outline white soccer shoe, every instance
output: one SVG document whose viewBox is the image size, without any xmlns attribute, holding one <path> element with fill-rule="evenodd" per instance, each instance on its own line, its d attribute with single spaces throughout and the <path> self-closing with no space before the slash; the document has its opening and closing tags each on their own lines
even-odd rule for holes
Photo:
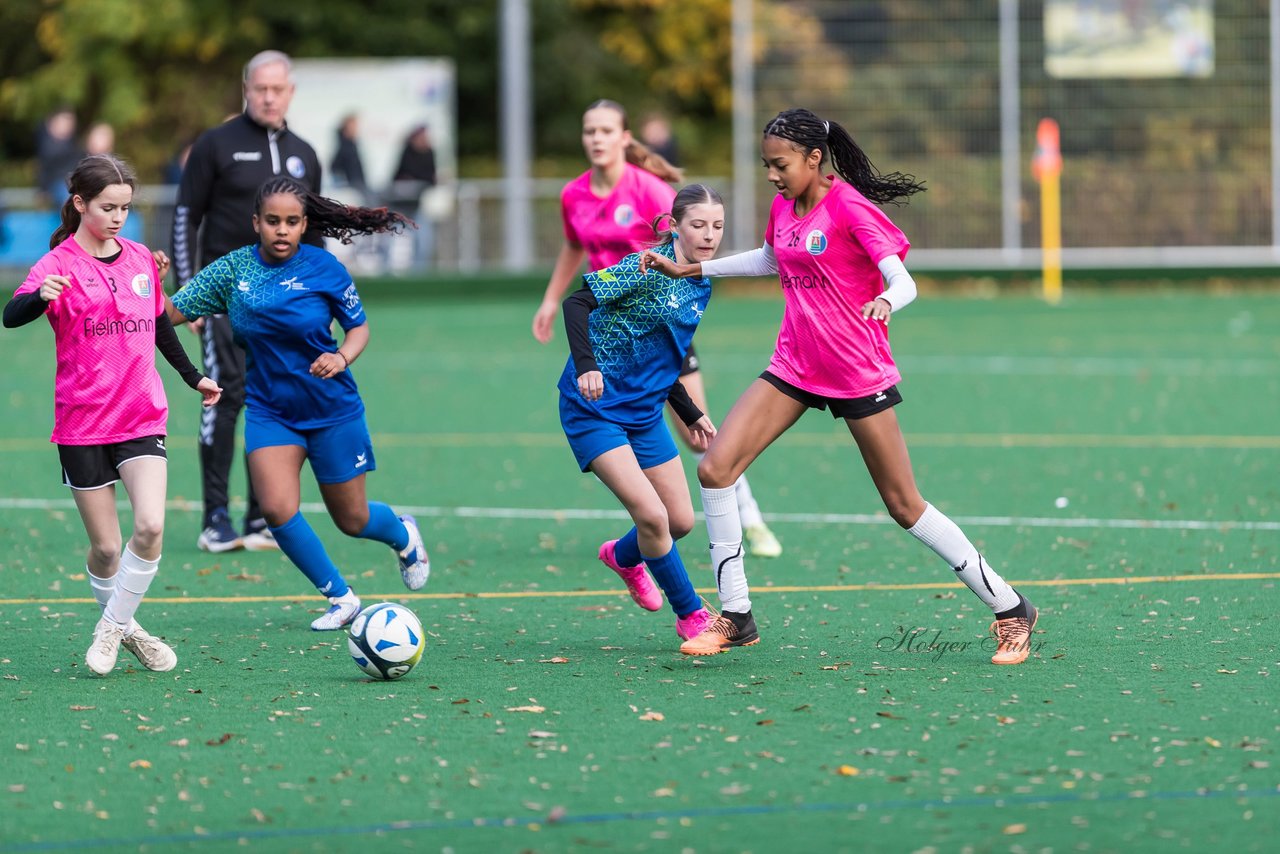
<svg viewBox="0 0 1280 854">
<path fill-rule="evenodd" d="M 135 620 L 131 624 L 132 633 L 125 635 L 121 641 L 122 645 L 134 655 L 144 667 L 155 672 L 166 672 L 174 669 L 177 663 L 177 656 L 173 649 L 160 639 L 146 632 Z"/>
<path fill-rule="evenodd" d="M 409 533 L 409 543 L 403 552 L 397 553 L 403 582 L 408 589 L 417 590 L 425 586 L 430 574 L 430 561 L 415 518 L 411 515 L 406 514 L 399 517 Z"/>
<path fill-rule="evenodd" d="M 107 675 L 113 670 L 117 660 L 120 646 L 124 636 L 124 629 L 108 620 L 104 615 L 96 624 L 93 634 L 93 640 L 85 656 L 85 661 L 90 670 L 98 675 Z"/>
<path fill-rule="evenodd" d="M 329 597 L 330 607 L 325 613 L 311 623 L 312 631 L 333 631 L 341 629 L 353 621 L 361 610 L 361 601 L 352 589 L 348 589 L 347 593 L 339 597 Z"/>
</svg>

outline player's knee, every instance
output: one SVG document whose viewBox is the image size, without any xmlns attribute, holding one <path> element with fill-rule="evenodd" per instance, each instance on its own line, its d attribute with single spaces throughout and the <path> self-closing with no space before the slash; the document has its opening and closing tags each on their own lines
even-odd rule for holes
<svg viewBox="0 0 1280 854">
<path fill-rule="evenodd" d="M 638 512 L 634 520 L 636 525 L 638 534 L 647 540 L 658 539 L 669 533 L 669 520 L 666 510 L 660 504 L 653 507 L 645 508 Z"/>
<path fill-rule="evenodd" d="M 710 455 L 706 455 L 698 464 L 697 472 L 700 485 L 707 488 L 723 488 L 731 485 L 737 480 L 731 470 Z"/>
<path fill-rule="evenodd" d="M 334 523 L 342 533 L 351 537 L 358 537 L 368 525 L 369 518 L 367 508 L 364 513 L 352 512 L 338 513 L 333 516 Z"/>
<path fill-rule="evenodd" d="M 158 548 L 162 542 L 164 524 L 162 515 L 153 515 L 139 514 L 135 516 L 132 538 L 135 544 L 146 551 L 151 552 Z"/>
<path fill-rule="evenodd" d="M 669 533 L 674 540 L 680 540 L 689 534 L 693 529 L 695 522 L 691 506 L 687 511 L 683 509 L 669 513 L 668 526 Z"/>
<path fill-rule="evenodd" d="M 121 553 L 122 543 L 119 537 L 110 538 L 91 541 L 88 558 L 89 562 L 99 567 L 113 562 L 118 559 Z"/>
<path fill-rule="evenodd" d="M 278 504 L 269 502 L 261 502 L 260 507 L 263 517 L 270 528 L 280 528 L 292 519 L 298 512 L 299 507 L 295 504 L 285 503 Z"/>
</svg>

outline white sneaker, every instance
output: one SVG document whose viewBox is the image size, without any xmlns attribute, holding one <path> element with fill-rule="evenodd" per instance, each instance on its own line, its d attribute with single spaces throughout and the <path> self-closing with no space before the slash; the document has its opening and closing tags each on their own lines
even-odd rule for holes
<svg viewBox="0 0 1280 854">
<path fill-rule="evenodd" d="M 350 588 L 344 596 L 328 598 L 331 606 L 325 613 L 311 623 L 312 631 L 332 631 L 341 629 L 353 621 L 361 610 L 361 600 Z"/>
<path fill-rule="evenodd" d="M 117 661 L 119 650 L 124 634 L 124 629 L 113 623 L 103 615 L 95 626 L 92 642 L 85 656 L 86 664 L 90 670 L 99 675 L 107 675 L 112 671 Z"/>
<path fill-rule="evenodd" d="M 145 668 L 156 672 L 165 672 L 174 669 L 178 660 L 174 650 L 160 639 L 147 633 L 135 620 L 131 624 L 131 633 L 124 635 L 121 644 L 134 655 Z"/>
<path fill-rule="evenodd" d="M 265 526 L 246 531 L 241 539 L 245 549 L 251 551 L 257 551 L 280 550 L 279 545 L 269 527 Z"/>
<path fill-rule="evenodd" d="M 430 574 L 430 564 L 428 555 L 414 516 L 406 514 L 399 517 L 404 524 L 409 534 L 410 540 L 404 551 L 397 553 L 403 582 L 409 590 L 418 590 L 426 584 Z"/>
<path fill-rule="evenodd" d="M 782 546 L 768 527 L 762 522 L 755 525 L 747 526 L 743 532 L 752 556 L 766 558 L 775 558 L 780 556 L 782 552 Z"/>
</svg>

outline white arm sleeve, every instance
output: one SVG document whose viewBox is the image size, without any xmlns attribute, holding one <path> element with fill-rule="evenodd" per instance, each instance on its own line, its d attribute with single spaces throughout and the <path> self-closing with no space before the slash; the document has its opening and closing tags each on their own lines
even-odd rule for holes
<svg viewBox="0 0 1280 854">
<path fill-rule="evenodd" d="M 773 248 L 765 243 L 761 248 L 717 259 L 701 262 L 702 274 L 708 277 L 733 276 L 760 276 L 776 274 L 778 270 Z"/>
<path fill-rule="evenodd" d="M 895 313 L 913 301 L 917 295 L 917 288 L 913 279 L 898 256 L 891 254 L 880 261 L 878 266 L 886 282 L 886 287 L 884 291 L 879 297 L 887 301 Z"/>
</svg>

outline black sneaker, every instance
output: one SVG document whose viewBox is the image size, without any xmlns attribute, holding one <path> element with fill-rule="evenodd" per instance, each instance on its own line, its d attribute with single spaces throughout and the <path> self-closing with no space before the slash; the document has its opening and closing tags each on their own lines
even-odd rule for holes
<svg viewBox="0 0 1280 854">
<path fill-rule="evenodd" d="M 214 512 L 210 518 L 208 524 L 198 537 L 197 547 L 202 550 L 213 553 L 220 553 L 237 550 L 244 547 L 243 541 L 231 525 L 227 512 L 221 509 Z"/>
<path fill-rule="evenodd" d="M 754 645 L 759 642 L 759 634 L 751 612 L 742 614 L 723 612 L 700 633 L 687 641 L 680 647 L 680 652 L 687 655 L 708 656 L 724 652 L 733 647 Z"/>
</svg>

